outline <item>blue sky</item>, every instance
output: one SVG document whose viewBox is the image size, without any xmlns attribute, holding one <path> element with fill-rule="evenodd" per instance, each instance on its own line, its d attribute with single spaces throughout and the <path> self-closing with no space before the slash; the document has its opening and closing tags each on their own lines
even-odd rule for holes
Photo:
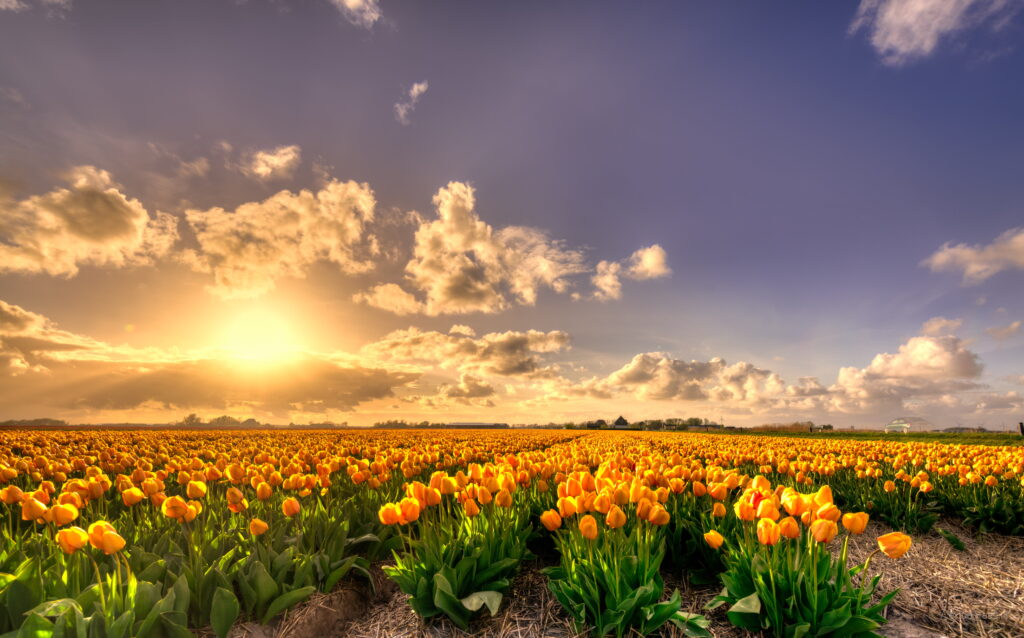
<svg viewBox="0 0 1024 638">
<path fill-rule="evenodd" d="M 742 425 L 793 419 L 863 425 L 919 413 L 937 423 L 1014 423 L 1024 406 L 1021 376 L 1024 167 L 1024 62 L 1019 5 L 988 0 L 869 0 L 857 3 L 722 4 L 700 3 L 402 3 L 385 0 L 120 2 L 0 0 L 0 292 L 5 320 L 0 356 L 12 380 L 0 394 L 0 418 L 55 414 L 71 420 L 170 420 L 183 412 L 255 414 L 270 420 L 491 419 L 519 422 L 592 418 L 616 411 L 642 417 L 711 416 Z M 269 396 L 264 383 L 243 379 L 200 393 L 210 377 L 238 365 L 269 379 L 299 364 L 311 371 L 298 386 Z"/>
</svg>

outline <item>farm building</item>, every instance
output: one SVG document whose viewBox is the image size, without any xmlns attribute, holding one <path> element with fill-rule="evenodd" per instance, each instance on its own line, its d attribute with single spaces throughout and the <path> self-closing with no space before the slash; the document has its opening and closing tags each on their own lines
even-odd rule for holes
<svg viewBox="0 0 1024 638">
<path fill-rule="evenodd" d="M 884 426 L 884 432 L 889 433 L 908 433 L 914 431 L 920 432 L 933 430 L 933 425 L 925 419 L 918 417 L 900 417 L 891 421 Z"/>
</svg>

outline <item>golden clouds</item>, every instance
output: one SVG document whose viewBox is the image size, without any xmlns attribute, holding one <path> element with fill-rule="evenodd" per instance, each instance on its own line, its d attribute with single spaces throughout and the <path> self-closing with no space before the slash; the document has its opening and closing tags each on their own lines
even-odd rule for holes
<svg viewBox="0 0 1024 638">
<path fill-rule="evenodd" d="M 178 237 L 176 217 L 158 212 L 151 215 L 138 200 L 127 198 L 108 172 L 91 166 L 77 166 L 64 176 L 69 186 L 15 202 L 0 202 L 0 270 L 68 276 L 77 275 L 80 265 L 113 266 L 146 265 L 167 254 Z"/>
</svg>

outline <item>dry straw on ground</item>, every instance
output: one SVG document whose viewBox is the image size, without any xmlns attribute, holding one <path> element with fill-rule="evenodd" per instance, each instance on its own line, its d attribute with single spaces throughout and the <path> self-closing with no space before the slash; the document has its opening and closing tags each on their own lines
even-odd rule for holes
<svg viewBox="0 0 1024 638">
<path fill-rule="evenodd" d="M 966 551 L 958 551 L 936 532 L 914 538 L 914 545 L 904 557 L 894 561 L 879 553 L 873 556 L 868 575 L 883 574 L 879 590 L 883 592 L 899 587 L 901 591 L 888 611 L 891 622 L 881 632 L 895 638 L 955 637 L 996 638 L 1019 638 L 1024 635 L 1024 539 L 994 535 L 972 536 L 970 531 L 950 520 L 938 524 L 964 540 Z M 490 638 L 582 638 L 547 588 L 542 561 L 532 561 L 524 565 L 497 617 L 481 616 L 464 632 L 444 619 L 424 624 L 406 603 L 406 598 L 384 575 L 379 566 L 373 567 L 375 594 L 359 583 L 348 584 L 328 595 L 318 595 L 288 613 L 273 629 L 245 623 L 233 629 L 232 638 L 462 638 L 469 635 Z M 667 575 L 666 590 L 681 589 L 684 611 L 697 612 L 719 592 L 716 588 L 688 588 L 683 581 Z M 853 537 L 850 547 L 851 565 L 861 561 L 877 548 L 875 538 L 891 530 L 873 521 L 864 535 Z M 707 613 L 715 637 L 727 638 L 750 636 L 728 624 L 723 608 Z M 668 626 L 662 635 L 674 638 L 682 635 L 677 629 Z"/>
</svg>

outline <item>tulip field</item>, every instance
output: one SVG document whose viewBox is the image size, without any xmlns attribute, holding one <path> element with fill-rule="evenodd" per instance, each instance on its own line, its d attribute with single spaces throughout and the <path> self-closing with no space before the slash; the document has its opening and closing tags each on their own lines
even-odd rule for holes
<svg viewBox="0 0 1024 638">
<path fill-rule="evenodd" d="M 85 638 L 228 636 L 241 622 L 271 624 L 309 599 L 352 582 L 372 586 L 371 571 L 382 569 L 424 626 L 444 623 L 470 632 L 506 605 L 524 563 L 544 554 L 546 587 L 577 631 L 618 637 L 638 634 L 713 635 L 706 615 L 722 616 L 739 631 L 778 637 L 879 635 L 897 591 L 886 591 L 878 579 L 942 518 L 958 521 L 972 532 L 1024 537 L 1024 447 L 677 433 L 524 431 L 31 431 L 0 431 L 0 637 L 55 636 Z M 681 591 L 665 582 L 712 585 L 721 592 L 697 613 Z M 885 525 L 870 541 L 875 551 L 855 561 L 848 549 L 852 538 L 865 538 L 870 522 Z"/>
</svg>

